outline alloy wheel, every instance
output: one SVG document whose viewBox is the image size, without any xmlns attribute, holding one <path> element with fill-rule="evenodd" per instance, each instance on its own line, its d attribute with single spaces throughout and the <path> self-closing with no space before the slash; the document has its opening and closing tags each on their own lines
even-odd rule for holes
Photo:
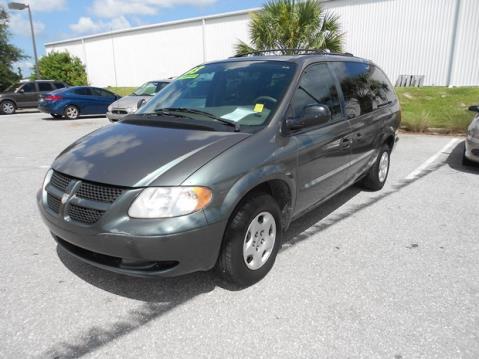
<svg viewBox="0 0 479 359">
<path fill-rule="evenodd" d="M 11 114 L 15 112 L 15 107 L 13 103 L 9 101 L 5 101 L 7 102 L 2 103 L 2 112 L 6 114 Z"/>
</svg>

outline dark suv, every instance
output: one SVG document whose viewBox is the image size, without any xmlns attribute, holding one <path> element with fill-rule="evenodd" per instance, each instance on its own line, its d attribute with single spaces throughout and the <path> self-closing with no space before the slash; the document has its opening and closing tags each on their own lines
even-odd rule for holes
<svg viewBox="0 0 479 359">
<path fill-rule="evenodd" d="M 382 71 L 370 61 L 347 55 L 307 54 L 291 56 L 258 56 L 233 58 L 196 67 L 176 79 L 134 114 L 117 123 L 106 126 L 78 140 L 59 155 L 48 172 L 37 198 L 42 216 L 59 246 L 84 261 L 107 270 L 137 276 L 172 276 L 215 268 L 228 280 L 241 286 L 249 285 L 261 279 L 272 267 L 281 244 L 282 234 L 293 220 L 349 186 L 358 183 L 370 190 L 380 190 L 385 183 L 400 121 L 400 108 L 392 86 Z"/>
<path fill-rule="evenodd" d="M 14 114 L 17 108 L 36 108 L 41 94 L 44 94 L 60 88 L 68 87 L 68 85 L 61 81 L 45 80 L 40 80 L 36 81 L 32 81 L 17 83 L 10 86 L 0 94 L 0 114 Z"/>
</svg>

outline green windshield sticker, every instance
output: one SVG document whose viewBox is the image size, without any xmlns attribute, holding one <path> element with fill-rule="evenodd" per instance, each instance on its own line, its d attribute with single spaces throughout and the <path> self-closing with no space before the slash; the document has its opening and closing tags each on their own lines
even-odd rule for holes
<svg viewBox="0 0 479 359">
<path fill-rule="evenodd" d="M 187 79 L 194 79 L 198 77 L 199 75 L 199 73 L 198 72 L 206 66 L 198 66 L 194 68 L 185 73 L 178 78 L 178 79 L 182 80 Z"/>
</svg>

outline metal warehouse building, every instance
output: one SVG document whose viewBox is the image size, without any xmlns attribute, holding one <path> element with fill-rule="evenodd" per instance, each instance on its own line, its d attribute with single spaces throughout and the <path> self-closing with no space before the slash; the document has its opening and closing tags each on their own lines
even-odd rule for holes
<svg viewBox="0 0 479 359">
<path fill-rule="evenodd" d="M 338 14 L 345 34 L 345 51 L 373 60 L 383 68 L 393 83 L 402 75 L 424 75 L 424 85 L 453 86 L 479 85 L 479 0 L 332 0 L 323 2 L 325 8 Z M 45 44 L 47 53 L 53 51 L 67 51 L 81 58 L 86 66 L 90 84 L 98 86 L 136 86 L 148 80 L 165 78 L 178 75 L 199 63 L 230 57 L 234 52 L 234 46 L 238 40 L 248 41 L 249 14 L 258 9 L 250 9 L 242 11 L 156 24 L 60 41 Z"/>
</svg>

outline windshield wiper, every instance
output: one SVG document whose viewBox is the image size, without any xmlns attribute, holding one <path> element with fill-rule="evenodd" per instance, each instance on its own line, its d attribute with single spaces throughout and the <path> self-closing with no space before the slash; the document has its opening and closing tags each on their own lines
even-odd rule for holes
<svg viewBox="0 0 479 359">
<path fill-rule="evenodd" d="M 172 111 L 173 112 L 187 113 L 194 114 L 202 115 L 204 116 L 223 123 L 229 126 L 235 127 L 234 128 L 235 133 L 240 131 L 240 125 L 236 122 L 218 117 L 208 112 L 194 109 L 186 108 L 178 107 L 180 108 L 163 108 L 155 110 L 155 111 L 168 112 Z"/>
</svg>

